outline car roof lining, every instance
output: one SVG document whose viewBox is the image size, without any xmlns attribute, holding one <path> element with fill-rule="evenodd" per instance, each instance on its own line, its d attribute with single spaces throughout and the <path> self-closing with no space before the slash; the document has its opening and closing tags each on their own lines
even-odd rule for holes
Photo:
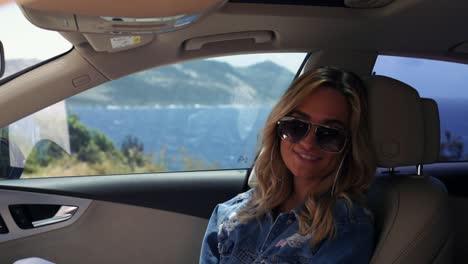
<svg viewBox="0 0 468 264">
<path fill-rule="evenodd" d="M 458 26 L 464 23 L 464 10 L 468 9 L 468 2 L 461 0 L 451 3 L 450 12 L 440 12 L 447 4 L 442 0 L 409 0 L 407 1 L 396 1 L 385 7 L 373 9 L 336 8 L 311 6 L 243 3 L 229 2 L 219 10 L 187 28 L 174 32 L 155 35 L 154 39 L 144 47 L 138 47 L 133 50 L 136 55 L 143 49 L 155 55 L 138 59 L 157 60 L 165 44 L 169 43 L 179 51 L 165 54 L 164 62 L 172 53 L 171 63 L 193 58 L 227 54 L 236 54 L 241 52 L 302 51 L 306 52 L 325 48 L 371 51 L 381 53 L 415 53 L 455 59 L 460 62 L 468 59 L 468 53 L 453 52 L 454 47 L 467 40 L 460 37 L 468 35 L 467 29 Z M 235 43 L 222 43 L 223 45 L 206 45 L 202 51 L 187 54 L 182 48 L 186 41 L 202 37 L 209 37 L 221 34 L 236 34 L 240 32 L 267 31 L 273 32 L 274 40 L 268 45 L 251 45 L 245 41 L 234 41 Z M 108 45 L 112 36 L 95 35 L 69 31 L 61 34 L 78 49 L 92 43 L 94 47 Z M 99 69 L 102 63 L 104 72 L 109 72 L 109 76 L 122 76 L 118 69 L 106 69 L 105 64 L 90 58 Z M 113 56 L 120 56 L 103 52 L 98 56 L 103 60 L 109 59 L 109 64 L 113 63 Z M 166 64 L 156 62 L 143 63 L 147 65 L 157 65 Z M 84 55 L 97 56 L 91 52 L 83 52 Z M 140 71 L 140 66 L 134 71 Z"/>
<path fill-rule="evenodd" d="M 94 52 L 82 34 L 74 32 L 61 33 L 64 37 L 74 44 L 79 53 L 112 80 L 130 73 L 161 65 L 199 58 L 245 53 L 268 52 L 308 52 L 325 48 L 347 50 L 357 50 L 382 54 L 405 54 L 417 56 L 429 56 L 462 62 L 468 61 L 468 54 L 451 52 L 452 48 L 464 40 L 459 37 L 468 36 L 468 28 L 458 27 L 462 21 L 460 15 L 454 19 L 440 19 L 441 0 L 435 1 L 412 0 L 395 3 L 377 10 L 353 10 L 342 8 L 333 8 L 234 3 L 228 3 L 220 10 L 187 28 L 174 32 L 158 35 L 147 45 L 131 50 L 119 53 Z M 268 43 L 253 44 L 249 41 L 241 40 L 226 41 L 216 44 L 205 45 L 203 49 L 188 52 L 184 50 L 184 43 L 195 38 L 224 34 L 269 30 L 274 33 L 274 39 Z M 457 1 L 458 9 L 468 8 L 468 2 Z M 427 27 L 436 16 L 438 19 L 438 26 L 434 28 Z M 128 64 L 123 66 L 114 62 L 123 60 Z"/>
<path fill-rule="evenodd" d="M 69 14 L 89 16 L 109 16 L 138 17 L 142 18 L 149 17 L 160 17 L 202 12 L 210 9 L 227 0 L 199 0 L 195 1 L 173 0 L 141 0 L 130 2 L 127 0 L 101 0 L 97 1 L 91 0 L 69 1 L 57 0 L 16 0 L 20 5 L 28 8 L 50 12 L 57 12 L 58 15 Z"/>
</svg>

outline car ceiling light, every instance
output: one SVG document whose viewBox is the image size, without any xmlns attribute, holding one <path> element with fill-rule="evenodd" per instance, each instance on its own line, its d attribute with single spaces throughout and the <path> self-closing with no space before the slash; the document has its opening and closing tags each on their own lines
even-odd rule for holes
<svg viewBox="0 0 468 264">
<path fill-rule="evenodd" d="M 156 34 L 178 30 L 198 21 L 198 20 L 222 7 L 228 0 L 200 0 L 195 3 L 182 0 L 161 0 L 157 1 L 143 0 L 134 0 L 131 4 L 126 0 L 102 0 L 97 2 L 89 0 L 78 1 L 65 5 L 62 0 L 24 0 L 19 2 L 21 9 L 28 20 L 35 25 L 42 28 L 60 31 L 77 31 L 81 33 L 104 34 Z M 103 4 L 109 2 L 109 6 Z"/>
</svg>

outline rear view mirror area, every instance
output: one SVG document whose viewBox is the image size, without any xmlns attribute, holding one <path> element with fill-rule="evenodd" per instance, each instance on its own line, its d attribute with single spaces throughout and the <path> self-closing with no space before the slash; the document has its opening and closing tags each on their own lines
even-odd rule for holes
<svg viewBox="0 0 468 264">
<path fill-rule="evenodd" d="M 3 46 L 2 42 L 0 40 L 0 78 L 2 77 L 5 71 L 5 60 Z"/>
</svg>

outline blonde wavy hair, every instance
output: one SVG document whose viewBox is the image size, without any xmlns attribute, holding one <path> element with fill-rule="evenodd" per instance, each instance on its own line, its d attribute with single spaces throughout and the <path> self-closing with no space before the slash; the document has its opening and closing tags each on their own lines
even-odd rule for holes
<svg viewBox="0 0 468 264">
<path fill-rule="evenodd" d="M 328 87 L 340 91 L 345 97 L 351 110 L 349 133 L 350 138 L 347 148 L 340 154 L 336 157 L 342 159 L 342 164 L 335 169 L 335 181 L 323 181 L 321 186 L 314 190 L 310 190 L 298 218 L 299 224 L 299 234 L 306 235 L 314 232 L 311 242 L 312 247 L 329 238 L 333 237 L 335 233 L 335 225 L 333 211 L 337 199 L 344 198 L 351 206 L 353 202 L 364 203 L 364 194 L 372 182 L 374 177 L 376 168 L 368 125 L 367 108 L 367 97 L 365 88 L 359 77 L 352 73 L 329 67 L 323 67 L 304 74 L 293 82 L 271 112 L 266 122 L 262 136 L 260 152 L 255 164 L 255 170 L 257 181 L 252 198 L 238 214 L 239 222 L 246 222 L 264 215 L 281 205 L 289 197 L 293 190 L 293 176 L 286 166 L 280 154 L 280 139 L 277 133 L 277 122 L 298 107 L 305 98 L 319 87 Z"/>
</svg>

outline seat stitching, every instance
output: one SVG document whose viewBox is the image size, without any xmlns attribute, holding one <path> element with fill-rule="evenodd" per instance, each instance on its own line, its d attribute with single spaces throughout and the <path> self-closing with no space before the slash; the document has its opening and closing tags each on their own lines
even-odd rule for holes
<svg viewBox="0 0 468 264">
<path fill-rule="evenodd" d="M 397 212 L 393 214 L 393 218 L 390 227 L 388 228 L 384 238 L 383 240 L 381 236 L 379 239 L 382 242 L 380 243 L 379 243 L 377 248 L 374 251 L 373 257 L 372 258 L 371 263 L 374 263 L 374 259 L 381 253 L 382 249 L 384 243 L 388 238 L 395 225 L 396 220 L 398 213 L 400 209 L 400 191 L 398 188 L 396 191 L 397 200 L 397 204 L 395 212 Z"/>
<path fill-rule="evenodd" d="M 433 213 L 429 219 L 433 220 L 425 223 L 417 234 L 415 235 L 413 240 L 409 242 L 407 247 L 404 248 L 399 256 L 395 259 L 394 263 L 401 258 L 407 254 L 415 245 L 417 241 L 420 241 L 425 234 L 429 233 L 429 231 L 431 231 L 426 228 L 429 224 L 429 226 L 434 223 L 438 221 L 435 220 L 439 220 L 444 216 L 434 217 L 435 216 L 440 215 L 436 213 Z M 440 206 L 433 212 L 440 212 L 443 207 L 444 206 Z"/>
</svg>

